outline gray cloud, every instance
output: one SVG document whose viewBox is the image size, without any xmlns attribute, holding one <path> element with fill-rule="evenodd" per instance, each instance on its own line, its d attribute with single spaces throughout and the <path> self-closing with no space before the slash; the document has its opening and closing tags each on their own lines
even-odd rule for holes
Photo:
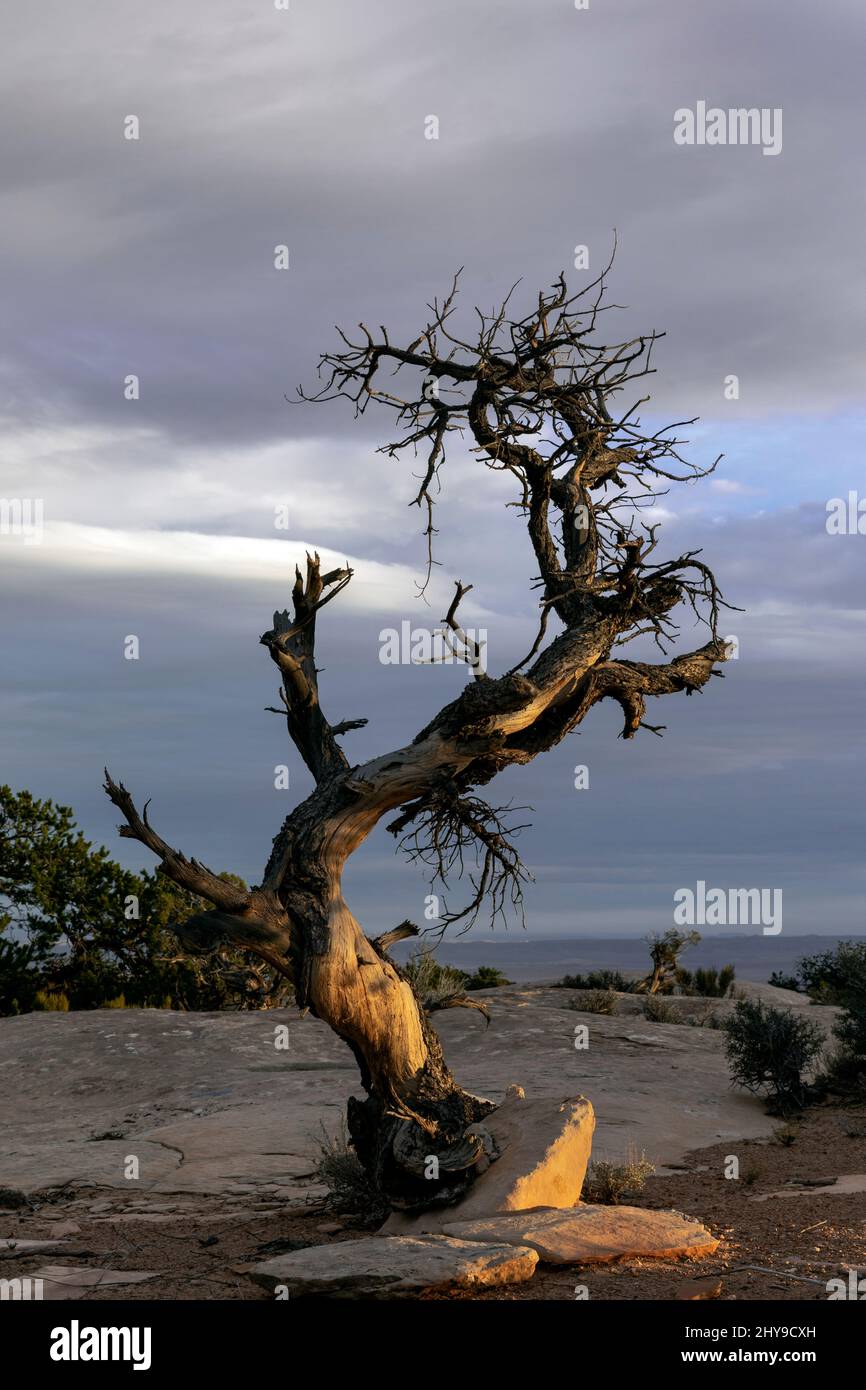
<svg viewBox="0 0 866 1390">
<path fill-rule="evenodd" d="M 861 254 L 862 182 L 843 173 L 858 166 L 861 12 L 837 0 L 818 15 L 774 1 L 758 9 L 742 0 L 714 12 L 680 1 L 606 4 L 581 13 L 553 0 L 506 0 L 490 5 L 295 3 L 288 14 L 229 0 L 203 1 L 176 12 L 158 4 L 129 13 L 105 2 L 76 13 L 60 3 L 40 7 L 39 23 L 21 18 L 9 49 L 0 118 L 10 132 L 1 203 L 7 247 L 10 341 L 19 388 L 51 410 L 130 423 L 119 383 L 128 371 L 143 377 L 136 420 L 200 441 L 298 438 L 324 426 L 284 404 L 282 391 L 311 376 L 317 353 L 332 341 L 332 322 L 386 318 L 397 332 L 414 333 L 426 302 L 463 263 L 469 301 L 491 302 L 521 275 L 530 294 L 571 263 L 574 244 L 587 243 L 598 268 L 618 227 L 622 244 L 614 292 L 630 309 L 626 324 L 669 329 L 659 386 L 676 408 L 716 409 L 726 372 L 741 374 L 745 413 L 853 399 L 862 378 Z M 784 153 L 769 160 L 756 148 L 679 148 L 672 143 L 673 112 L 702 98 L 723 105 L 784 107 Z M 122 140 L 122 120 L 130 112 L 141 117 L 141 141 Z M 273 270 L 273 246 L 290 244 L 292 270 Z M 423 120 L 431 112 L 441 119 L 440 140 L 424 141 Z M 346 413 L 331 411 L 326 429 L 350 428 Z"/>
<path fill-rule="evenodd" d="M 4 56 L 1 212 L 5 244 L 4 449 L 0 493 L 44 496 L 49 529 L 41 549 L 0 537 L 5 590 L 3 712 L 14 733 L 3 778 L 74 804 L 88 832 L 121 852 L 98 780 L 103 761 L 153 804 L 164 833 L 203 857 L 256 878 L 287 799 L 272 788 L 274 762 L 291 762 L 292 802 L 308 785 L 272 714 L 274 679 L 257 637 L 286 599 L 272 508 L 287 501 L 292 519 L 285 571 L 304 541 L 353 557 L 355 595 L 331 609 L 322 636 L 327 706 L 336 717 L 373 716 L 348 747 L 357 759 L 408 739 L 464 679 L 458 670 L 380 666 L 378 632 L 389 623 L 436 621 L 451 580 L 474 581 L 472 621 L 488 626 L 494 667 L 520 656 L 534 632 L 528 545 L 501 486 L 458 449 L 448 463 L 433 608 L 412 603 L 420 556 L 408 471 L 374 454 L 391 421 L 340 407 L 289 406 L 283 394 L 313 379 L 317 354 L 334 342 L 333 324 L 368 320 L 414 337 L 427 304 L 463 263 L 466 305 L 491 306 L 520 275 L 527 297 L 571 264 L 575 244 L 586 243 L 598 270 L 618 229 L 620 249 L 612 285 L 623 331 L 664 328 L 653 409 L 672 416 L 705 415 L 695 446 L 706 456 L 728 449 L 727 491 L 705 486 L 665 498 L 667 549 L 701 544 L 744 614 L 730 615 L 742 656 L 700 699 L 665 702 L 666 738 L 618 742 L 614 711 L 598 710 L 581 735 L 503 784 L 502 795 L 536 807 L 523 849 L 538 878 L 529 898 L 532 930 L 549 933 L 665 925 L 673 888 L 700 878 L 783 885 L 789 930 L 859 928 L 863 557 L 860 538 L 825 535 L 823 500 L 857 483 L 863 423 L 852 411 L 862 392 L 861 6 L 837 0 L 819 11 L 772 1 L 700 8 L 683 0 L 594 2 L 586 13 L 552 0 L 471 4 L 292 0 L 290 13 L 236 0 L 126 7 L 104 1 L 76 9 L 52 0 L 16 17 Z M 774 159 L 753 148 L 677 148 L 672 139 L 674 110 L 697 102 L 784 108 L 784 152 Z M 348 882 L 360 911 L 377 924 L 394 844 L 380 831 L 353 863 Z M 401 869 L 388 893 L 388 917 L 419 916 L 420 879 Z M 143 661 L 127 664 L 119 652 L 126 632 L 142 636 Z M 575 763 L 591 766 L 591 791 L 573 791 Z M 142 400 L 123 401 L 122 379 L 139 374 Z M 723 402 L 722 380 L 739 374 L 741 400 Z M 273 270 L 274 245 L 290 245 L 291 270 Z M 141 117 L 141 141 L 121 138 L 126 115 Z M 440 140 L 423 138 L 427 115 L 439 116 Z"/>
</svg>

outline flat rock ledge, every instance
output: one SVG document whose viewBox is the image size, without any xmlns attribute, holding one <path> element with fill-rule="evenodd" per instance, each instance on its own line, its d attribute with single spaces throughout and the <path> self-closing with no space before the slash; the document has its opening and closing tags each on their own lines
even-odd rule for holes
<svg viewBox="0 0 866 1390">
<path fill-rule="evenodd" d="M 604 1263 L 626 1258 L 643 1258 L 697 1257 L 713 1253 L 720 1242 L 696 1220 L 673 1211 L 643 1209 L 634 1207 L 581 1205 L 569 1211 L 549 1208 L 503 1214 L 487 1218 L 449 1223 L 444 1229 L 448 1236 L 467 1242 L 511 1243 L 534 1250 L 543 1263 L 556 1265 Z"/>
<path fill-rule="evenodd" d="M 541 1208 L 452 1223 L 441 1233 L 413 1236 L 377 1236 L 313 1247 L 281 1255 L 248 1271 L 251 1278 L 283 1298 L 311 1297 L 392 1299 L 418 1296 L 429 1289 L 469 1291 L 519 1283 L 532 1278 L 537 1262 L 553 1265 L 600 1264 L 628 1258 L 694 1258 L 713 1253 L 720 1243 L 697 1220 L 673 1211 L 582 1205 L 572 1209 Z"/>
<path fill-rule="evenodd" d="M 282 1297 L 377 1298 L 391 1299 L 416 1296 L 429 1289 L 475 1290 L 523 1282 L 531 1278 L 539 1258 L 536 1250 L 521 1246 L 515 1241 L 500 1242 L 460 1239 L 441 1235 L 424 1237 L 372 1237 L 307 1248 L 278 1256 L 247 1271 L 252 1279 Z"/>
</svg>

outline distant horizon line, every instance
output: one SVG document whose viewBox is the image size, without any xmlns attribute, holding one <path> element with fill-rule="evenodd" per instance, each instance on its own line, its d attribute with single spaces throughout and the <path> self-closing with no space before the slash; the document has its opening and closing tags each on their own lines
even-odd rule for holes
<svg viewBox="0 0 866 1390">
<path fill-rule="evenodd" d="M 490 934 L 485 939 L 491 944 L 538 943 L 547 942 L 556 943 L 585 940 L 602 941 L 645 940 L 647 935 L 655 932 L 619 934 L 615 935 L 585 933 L 569 935 L 543 936 L 531 935 L 527 932 L 521 933 L 502 931 Z M 821 939 L 827 937 L 866 938 L 866 932 L 832 930 L 825 932 L 784 933 L 783 937 L 777 936 L 773 939 L 796 940 Z M 765 933 L 758 931 L 748 933 L 703 931 L 700 938 L 711 938 L 717 940 L 765 940 Z M 470 938 L 468 933 L 463 936 L 451 937 L 443 936 L 437 944 L 477 944 L 481 939 L 480 934 Z M 423 933 L 412 940 L 417 942 L 423 938 Z"/>
</svg>

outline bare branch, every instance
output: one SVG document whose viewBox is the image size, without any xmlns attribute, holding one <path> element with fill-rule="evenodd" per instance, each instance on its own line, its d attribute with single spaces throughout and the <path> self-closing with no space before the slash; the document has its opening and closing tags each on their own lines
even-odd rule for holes
<svg viewBox="0 0 866 1390">
<path fill-rule="evenodd" d="M 410 860 L 424 863 L 433 868 L 432 883 L 439 882 L 445 889 L 452 877 L 463 878 L 466 852 L 472 851 L 476 868 L 468 874 L 473 891 L 469 902 L 459 911 L 446 911 L 439 916 L 439 931 L 459 921 L 466 921 L 466 931 L 474 923 L 485 901 L 489 899 L 492 918 L 504 917 L 507 908 L 515 909 L 523 921 L 522 883 L 531 878 L 509 837 L 519 834 L 525 825 L 506 825 L 503 817 L 512 807 L 494 808 L 478 797 L 460 795 L 457 787 L 443 780 L 430 794 L 409 805 L 386 829 L 399 838 L 399 846 Z"/>
<path fill-rule="evenodd" d="M 306 556 L 306 577 L 297 568 L 293 596 L 293 615 L 286 611 L 274 613 L 272 628 L 260 638 L 281 671 L 283 682 L 280 694 L 290 736 L 307 766 L 317 781 L 348 768 L 349 764 L 337 741 L 337 731 L 329 724 L 320 707 L 315 659 L 315 625 L 317 613 L 344 589 L 352 577 L 352 571 L 347 567 L 322 574 L 318 553 Z M 338 725 L 338 732 L 361 726 L 362 720 Z M 271 712 L 281 712 L 272 707 L 266 707 Z"/>
<path fill-rule="evenodd" d="M 162 871 L 181 887 L 208 900 L 224 911 L 231 912 L 241 910 L 248 903 L 248 895 L 236 886 L 221 878 L 195 860 L 187 860 L 180 852 L 172 849 L 157 833 L 148 822 L 146 802 L 142 816 L 136 809 L 129 793 L 122 783 L 115 783 L 106 769 L 104 788 L 112 802 L 123 814 L 126 824 L 119 827 L 121 837 L 135 839 L 145 845 L 160 859 Z"/>
<path fill-rule="evenodd" d="M 419 935 L 419 928 L 407 920 L 394 928 L 371 940 L 379 951 L 385 951 L 399 940 L 407 939 Z"/>
<path fill-rule="evenodd" d="M 160 871 L 182 888 L 214 904 L 214 910 L 196 914 L 173 925 L 173 932 L 187 948 L 196 953 L 210 953 L 227 944 L 249 949 L 290 979 L 294 977 L 289 958 L 291 935 L 288 918 L 283 905 L 275 895 L 263 889 L 245 890 L 217 875 L 194 859 L 190 860 L 168 845 L 151 826 L 147 817 L 147 805 L 140 815 L 123 783 L 115 783 L 106 769 L 104 788 L 127 822 L 119 828 L 120 837 L 137 839 L 160 859 Z"/>
<path fill-rule="evenodd" d="M 357 718 L 359 719 L 341 721 L 331 726 L 331 731 L 334 737 L 339 737 L 346 733 L 366 726 L 369 722 L 367 718 Z"/>
</svg>

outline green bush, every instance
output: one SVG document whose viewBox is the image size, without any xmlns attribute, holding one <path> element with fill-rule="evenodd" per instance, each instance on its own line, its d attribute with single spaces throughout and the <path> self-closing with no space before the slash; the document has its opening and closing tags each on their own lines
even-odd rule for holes
<svg viewBox="0 0 866 1390">
<path fill-rule="evenodd" d="M 556 987 L 576 989 L 589 989 L 612 990 L 622 993 L 631 991 L 633 982 L 622 975 L 619 971 L 603 969 L 590 972 L 586 974 L 565 975 L 558 983 Z"/>
<path fill-rule="evenodd" d="M 799 978 L 795 975 L 789 975 L 779 971 L 774 971 L 767 982 L 772 986 L 782 989 L 799 992 L 801 991 L 801 984 Z"/>
<path fill-rule="evenodd" d="M 842 941 L 834 948 L 803 959 L 798 963 L 799 976 L 813 1001 L 840 1006 L 842 1013 L 833 1030 L 840 1046 L 828 1060 L 824 1079 L 832 1088 L 847 1093 L 859 1095 L 866 1093 L 866 941 Z"/>
<path fill-rule="evenodd" d="M 847 1006 L 866 993 L 866 941 L 842 941 L 836 947 L 801 959 L 798 963 L 797 970 L 801 986 L 814 1002 Z"/>
<path fill-rule="evenodd" d="M 410 958 L 404 969 L 423 1008 L 430 1012 L 440 1009 L 450 1001 L 462 995 L 466 988 L 466 974 L 451 966 L 440 963 L 430 951 L 420 951 Z"/>
<path fill-rule="evenodd" d="M 832 1090 L 857 1099 L 866 1098 L 866 1058 L 859 1056 L 845 1047 L 836 1048 L 826 1060 L 822 1081 Z"/>
<path fill-rule="evenodd" d="M 836 1000 L 843 1008 L 842 1016 L 834 1029 L 835 1035 L 849 1054 L 860 1059 L 866 1069 L 866 946 L 852 947 L 852 943 L 844 943 L 839 947 L 838 956 L 839 973 L 834 986 Z"/>
<path fill-rule="evenodd" d="M 35 947 L 31 944 L 8 940 L 0 936 L 0 1016 L 28 1012 L 33 1009 L 39 983 L 40 957 Z M 0 933 L 11 919 L 0 917 Z"/>
<path fill-rule="evenodd" d="M 822 1050 L 824 1037 L 820 1026 L 797 1011 L 773 1008 L 760 1001 L 743 1000 L 738 1002 L 731 1017 L 725 1021 L 726 1050 L 732 1081 L 753 1092 L 765 1095 L 773 1112 L 784 1115 L 806 1103 L 809 1091 L 803 1077 Z"/>
<path fill-rule="evenodd" d="M 658 995 L 649 995 L 644 999 L 643 1014 L 649 1022 L 666 1023 L 676 1023 L 679 1018 L 679 1013 L 666 998 Z"/>
<path fill-rule="evenodd" d="M 735 967 L 730 964 L 719 969 L 712 967 L 699 967 L 693 972 L 680 968 L 676 969 L 675 980 L 676 988 L 681 994 L 709 998 L 728 998 L 733 992 L 735 976 Z"/>
<path fill-rule="evenodd" d="M 512 983 L 496 967 L 480 966 L 471 974 L 452 966 L 438 962 L 432 952 L 421 950 L 411 957 L 404 968 L 423 1007 L 430 1012 L 446 1007 L 450 1001 L 461 996 L 466 992 L 505 986 Z"/>
<path fill-rule="evenodd" d="M 582 1200 L 593 1203 L 615 1205 L 626 1195 L 639 1193 L 645 1185 L 647 1178 L 654 1173 L 655 1167 L 646 1157 L 645 1153 L 638 1154 L 632 1148 L 624 1163 L 617 1164 L 603 1160 L 593 1160 L 586 1177 L 581 1195 Z"/>
<path fill-rule="evenodd" d="M 123 994 L 130 1008 L 158 1004 L 169 996 L 180 1009 L 254 1008 L 281 1002 L 289 995 L 285 979 L 268 965 L 252 965 L 244 953 L 227 947 L 200 957 L 181 947 L 175 928 L 210 906 L 155 872 L 132 873 L 114 862 L 106 849 L 92 846 L 77 828 L 71 809 L 0 785 L 0 1014 L 24 1013 L 36 1007 L 37 993 L 65 994 L 72 1010 L 97 1008 Z M 244 887 L 234 875 L 221 876 Z"/>
<path fill-rule="evenodd" d="M 861 1065 L 866 1069 L 866 1000 L 849 1004 L 834 1028 L 834 1033 L 847 1053 L 853 1057 L 860 1059 Z"/>
<path fill-rule="evenodd" d="M 513 983 L 497 968 L 490 966 L 482 965 L 470 974 L 464 975 L 464 988 L 469 991 L 507 986 Z"/>
</svg>

